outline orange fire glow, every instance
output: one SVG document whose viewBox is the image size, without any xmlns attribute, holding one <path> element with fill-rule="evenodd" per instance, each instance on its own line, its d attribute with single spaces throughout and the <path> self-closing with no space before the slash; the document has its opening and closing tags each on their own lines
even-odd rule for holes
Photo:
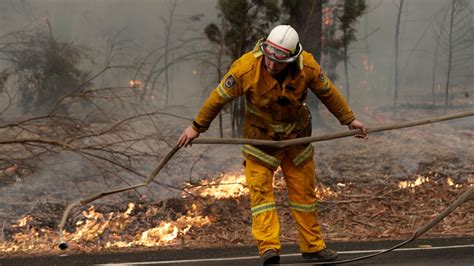
<svg viewBox="0 0 474 266">
<path fill-rule="evenodd" d="M 143 90 L 142 85 L 142 84 L 141 80 L 135 80 L 131 79 L 133 80 L 129 80 L 129 87 L 132 89 L 136 89 L 141 91 Z"/>
<path fill-rule="evenodd" d="M 76 228 L 75 232 L 63 232 L 65 238 L 72 244 L 80 243 L 90 241 L 106 240 L 104 248 L 143 246 L 149 247 L 156 246 L 171 245 L 176 244 L 177 237 L 185 235 L 192 229 L 201 227 L 211 223 L 214 218 L 200 215 L 200 208 L 194 204 L 189 209 L 185 215 L 182 215 L 175 219 L 165 218 L 154 227 L 144 231 L 136 231 L 134 235 L 123 235 L 128 225 L 138 219 L 132 214 L 135 208 L 135 203 L 129 203 L 126 211 L 117 213 L 111 212 L 106 214 L 98 212 L 93 205 L 87 210 L 82 212 L 84 218 L 76 222 Z M 32 250 L 40 248 L 49 250 L 58 242 L 57 233 L 52 229 L 37 228 L 30 226 L 33 220 L 33 216 L 27 215 L 18 220 L 12 227 L 22 231 L 15 234 L 8 242 L 0 240 L 0 252 L 12 252 L 20 250 Z M 145 215 L 148 219 L 157 216 L 159 211 L 156 207 L 152 206 L 146 211 Z"/>
<path fill-rule="evenodd" d="M 33 217 L 29 215 L 27 215 L 19 219 L 16 225 L 13 225 L 13 227 L 25 227 L 28 223 L 29 222 L 33 220 Z"/>
<path fill-rule="evenodd" d="M 125 211 L 102 213 L 92 206 L 82 212 L 83 217 L 75 223 L 76 229 L 72 232 L 63 232 L 64 238 L 73 246 L 81 248 L 83 243 L 99 243 L 93 248 L 113 248 L 136 247 L 142 246 L 149 247 L 176 245 L 186 237 L 193 234 L 197 229 L 217 221 L 214 216 L 202 214 L 202 206 L 197 203 L 187 206 L 185 214 L 176 215 L 173 219 L 159 206 L 150 206 L 146 209 L 140 208 L 133 203 L 129 203 Z M 7 241 L 2 240 L 0 233 L 0 252 L 10 252 L 32 250 L 53 250 L 58 240 L 55 228 L 37 228 L 33 227 L 35 220 L 31 215 L 22 216 L 12 227 L 16 233 Z M 201 196 L 222 199 L 248 195 L 248 190 L 245 183 L 245 175 L 241 172 L 235 173 L 223 174 L 213 181 L 204 181 L 198 186 L 188 188 L 187 191 Z M 433 181 L 459 189 L 464 184 L 456 184 L 453 178 L 449 177 L 441 181 L 432 180 L 428 177 L 418 175 L 414 181 L 402 181 L 398 183 L 398 188 L 414 188 Z M 315 190 L 319 199 L 324 199 L 338 197 L 337 193 L 340 189 L 345 192 L 350 191 L 351 183 L 337 183 L 335 190 L 319 183 Z M 133 226 L 137 221 L 142 219 L 153 221 L 148 228 L 137 229 Z M 284 184 L 284 179 L 276 177 L 274 187 L 281 188 Z M 474 186 L 474 175 L 469 175 L 467 182 L 468 186 Z M 281 176 L 281 169 L 276 170 L 276 176 Z"/>
<path fill-rule="evenodd" d="M 206 180 L 201 182 L 198 187 L 192 187 L 187 190 L 191 193 L 197 194 L 203 197 L 213 197 L 217 199 L 233 198 L 245 195 L 248 195 L 248 190 L 245 183 L 245 174 L 233 174 L 223 174 L 215 180 L 211 181 Z"/>
<path fill-rule="evenodd" d="M 431 178 L 418 175 L 415 181 L 401 181 L 399 182 L 398 187 L 403 189 L 408 188 L 413 188 L 424 184 L 431 181 Z M 460 188 L 464 187 L 464 185 L 455 183 L 452 177 L 447 177 L 445 181 L 442 182 L 444 182 L 448 185 L 455 188 Z M 473 186 L 474 184 L 471 184 L 468 178 L 467 186 Z"/>
<path fill-rule="evenodd" d="M 454 181 L 451 177 L 449 177 L 446 179 L 446 183 L 450 186 L 457 188 L 460 188 L 464 186 L 461 184 L 456 184 Z"/>
<path fill-rule="evenodd" d="M 178 244 L 178 238 L 187 234 L 194 228 L 200 228 L 216 220 L 211 216 L 205 216 L 201 214 L 201 208 L 195 204 L 189 207 L 186 213 L 173 219 L 166 216 L 153 227 L 138 231 L 131 231 L 127 234 L 123 233 L 130 229 L 129 225 L 135 222 L 137 218 L 133 211 L 137 208 L 134 203 L 129 203 L 127 209 L 123 212 L 117 212 L 101 213 L 93 205 L 81 213 L 83 217 L 75 223 L 76 229 L 72 232 L 63 231 L 64 238 L 73 245 L 86 242 L 95 242 L 99 240 L 104 240 L 104 248 L 144 246 L 148 247 Z M 10 252 L 20 250 L 31 250 L 39 248 L 51 249 L 58 240 L 54 229 L 40 229 L 31 227 L 33 216 L 27 215 L 18 220 L 12 227 L 22 231 L 17 233 L 7 242 L 0 241 L 0 252 Z M 197 193 L 202 196 L 221 199 L 249 194 L 245 184 L 245 178 L 243 174 L 224 174 L 213 181 L 204 181 L 201 186 L 189 189 L 190 192 Z M 149 219 L 160 215 L 160 210 L 155 206 L 150 206 L 143 215 Z"/>
<path fill-rule="evenodd" d="M 318 199 L 324 199 L 333 197 L 337 197 L 337 193 L 333 191 L 330 187 L 325 186 L 321 184 L 318 184 L 318 185 L 315 189 L 316 194 Z M 345 184 L 340 183 L 336 184 L 340 187 L 345 187 Z"/>
<path fill-rule="evenodd" d="M 369 61 L 367 55 L 365 55 L 363 59 L 363 64 L 367 74 L 373 72 L 374 68 L 374 64 L 369 63 Z"/>
<path fill-rule="evenodd" d="M 175 241 L 179 235 L 185 235 L 191 228 L 198 228 L 211 223 L 211 219 L 207 216 L 196 215 L 197 211 L 196 205 L 193 206 L 186 215 L 181 216 L 174 221 L 161 221 L 158 226 L 147 230 L 141 233 L 139 237 L 135 237 L 136 240 L 128 242 L 124 241 L 106 242 L 106 247 L 123 247 L 142 246 L 151 247 L 175 244 Z M 156 209 L 155 210 L 147 214 L 155 213 Z"/>
<path fill-rule="evenodd" d="M 329 7 L 323 7 L 323 9 L 322 13 L 323 13 L 322 17 L 323 25 L 327 27 L 333 24 L 333 8 Z"/>
<path fill-rule="evenodd" d="M 422 184 L 427 182 L 431 179 L 429 177 L 419 176 L 416 177 L 418 178 L 414 181 L 400 181 L 398 186 L 400 187 L 398 188 L 411 188 L 422 185 Z"/>
</svg>

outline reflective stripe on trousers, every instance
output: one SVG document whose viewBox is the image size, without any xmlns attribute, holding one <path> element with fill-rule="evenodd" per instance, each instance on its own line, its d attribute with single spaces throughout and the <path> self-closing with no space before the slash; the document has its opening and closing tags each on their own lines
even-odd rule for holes
<svg viewBox="0 0 474 266">
<path fill-rule="evenodd" d="M 291 212 L 296 223 L 299 236 L 300 252 L 316 252 L 326 247 L 322 237 L 319 224 L 317 220 L 315 185 L 315 168 L 313 160 L 309 160 L 297 167 L 293 163 L 291 159 L 285 157 L 282 161 L 281 166 L 287 186 Z M 278 217 L 273 191 L 273 171 L 267 167 L 253 160 L 246 160 L 246 180 L 250 193 L 252 212 L 252 234 L 256 240 L 260 255 L 271 248 L 279 251 L 281 247 L 279 239 L 280 227 Z"/>
<path fill-rule="evenodd" d="M 272 156 L 257 148 L 253 146 L 248 144 L 243 144 L 243 152 L 244 156 L 250 155 L 261 161 L 267 165 L 271 167 L 271 170 L 276 170 L 281 163 L 281 160 L 274 156 Z M 297 167 L 307 160 L 313 156 L 314 150 L 313 146 L 310 144 L 292 160 L 293 164 Z"/>
<path fill-rule="evenodd" d="M 280 164 L 281 162 L 279 159 L 266 153 L 259 149 L 251 145 L 246 144 L 244 145 L 243 146 L 243 152 L 244 156 L 249 155 L 250 155 L 265 163 L 269 166 L 270 166 L 272 170 L 276 170 Z"/>
</svg>

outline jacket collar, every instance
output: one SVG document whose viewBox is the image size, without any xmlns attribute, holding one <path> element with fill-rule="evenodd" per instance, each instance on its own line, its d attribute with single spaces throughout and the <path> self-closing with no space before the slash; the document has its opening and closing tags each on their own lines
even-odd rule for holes
<svg viewBox="0 0 474 266">
<path fill-rule="evenodd" d="M 260 43 L 265 40 L 261 39 L 257 43 L 255 47 L 252 52 L 256 59 L 255 71 L 256 69 L 254 84 L 256 84 L 257 90 L 259 95 L 262 95 L 274 88 L 277 84 L 277 82 L 266 70 L 264 64 L 264 58 L 263 54 L 260 49 Z M 282 85 L 283 88 L 289 85 L 296 84 L 299 79 L 303 78 L 304 73 L 302 72 L 303 66 L 303 57 L 299 55 L 298 61 L 294 63 L 296 63 L 299 71 L 289 71 L 288 75 Z"/>
</svg>

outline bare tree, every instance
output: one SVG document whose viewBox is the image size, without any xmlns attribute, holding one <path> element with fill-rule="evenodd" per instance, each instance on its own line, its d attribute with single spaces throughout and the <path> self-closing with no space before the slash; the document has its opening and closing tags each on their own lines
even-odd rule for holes
<svg viewBox="0 0 474 266">
<path fill-rule="evenodd" d="M 13 74 L 17 77 L 18 86 L 22 90 L 18 90 L 20 97 L 20 105 L 23 109 L 24 114 L 34 112 L 44 114 L 50 111 L 54 104 L 61 96 L 73 91 L 87 88 L 88 84 L 88 73 L 81 70 L 77 67 L 84 57 L 84 51 L 80 48 L 70 43 L 59 42 L 55 40 L 51 32 L 51 26 L 48 21 L 49 31 L 42 28 L 37 28 L 27 31 L 20 31 L 8 34 L 5 38 L 4 46 L 0 50 L 0 54 L 3 60 L 10 64 Z"/>
<path fill-rule="evenodd" d="M 148 52 L 140 62 L 141 67 L 139 72 L 136 73 L 135 78 L 143 80 L 142 84 L 143 90 L 158 91 L 158 99 L 163 101 L 164 106 L 168 106 L 170 101 L 171 96 L 170 67 L 183 63 L 198 60 L 204 55 L 210 54 L 211 51 L 204 49 L 195 49 L 199 46 L 199 42 L 205 40 L 202 36 L 196 33 L 194 28 L 189 28 L 184 32 L 175 32 L 172 26 L 174 24 L 175 14 L 178 4 L 176 0 L 169 1 L 169 16 L 161 19 L 165 27 L 165 39 L 163 45 Z M 162 91 L 159 90 L 157 83 L 160 79 L 164 74 L 164 87 Z M 199 16 L 192 16 L 180 22 L 186 22 L 189 20 L 194 20 L 199 19 Z M 180 36 L 187 32 L 192 32 L 191 36 L 183 38 Z M 178 51 L 180 51 L 179 55 L 171 57 L 170 55 Z M 141 101 L 145 100 L 142 93 Z"/>
<path fill-rule="evenodd" d="M 472 60 L 474 59 L 474 55 L 472 51 L 472 46 L 474 43 L 474 29 L 472 16 L 473 14 L 470 6 L 470 2 L 465 0 L 452 0 L 449 9 L 449 13 L 448 24 L 445 31 L 441 31 L 440 45 L 447 55 L 446 62 L 445 104 L 448 108 L 450 96 L 450 91 L 455 86 L 462 86 L 461 79 L 466 76 L 472 76 Z"/>
<path fill-rule="evenodd" d="M 400 24 L 404 0 L 400 0 L 399 4 L 398 5 L 397 20 L 395 26 L 395 57 L 394 72 L 395 70 L 394 77 L 394 106 L 397 106 L 399 87 L 398 80 L 399 82 L 399 73 L 398 68 L 399 62 L 398 64 L 399 54 L 399 42 L 400 28 Z"/>
<path fill-rule="evenodd" d="M 205 31 L 207 38 L 214 46 L 216 51 L 213 56 L 214 60 L 210 59 L 211 60 L 202 60 L 206 64 L 212 66 L 216 74 L 216 78 L 215 83 L 219 83 L 223 77 L 223 74 L 228 64 L 225 63 L 225 50 L 226 52 L 223 33 L 221 31 L 215 24 L 210 24 L 206 26 Z M 219 128 L 219 132 L 221 139 L 223 136 L 223 117 L 222 112 L 219 112 L 218 118 Z M 225 33 L 225 23 L 221 22 L 224 31 Z"/>
<path fill-rule="evenodd" d="M 165 54 L 164 60 L 164 64 L 168 66 L 169 58 L 169 53 L 170 37 L 171 37 L 173 17 L 176 9 L 177 4 L 176 0 L 172 1 L 171 0 L 170 6 L 169 15 L 168 19 L 162 19 L 163 23 L 164 24 L 166 28 L 165 33 L 165 43 L 164 56 Z M 165 68 L 165 106 L 168 106 L 170 95 L 170 85 L 168 68 Z"/>
<path fill-rule="evenodd" d="M 124 75 L 141 75 L 145 66 L 143 58 L 123 62 L 120 57 L 132 47 L 126 40 L 120 40 L 119 33 L 111 39 L 102 56 L 103 62 L 94 72 L 90 72 L 72 86 L 58 93 L 54 91 L 46 111 L 42 114 L 35 113 L 38 107 L 32 107 L 32 113 L 26 117 L 15 117 L 13 121 L 0 120 L 0 171 L 0 176 L 7 172 L 14 173 L 19 178 L 30 176 L 46 166 L 59 178 L 77 178 L 75 171 L 61 172 L 45 162 L 63 154 L 67 157 L 74 155 L 77 161 L 82 161 L 90 175 L 102 177 L 104 184 L 108 186 L 123 183 L 129 184 L 138 178 L 144 178 L 147 173 L 146 164 L 150 165 L 164 155 L 163 149 L 175 144 L 175 129 L 163 121 L 165 116 L 190 121 L 190 119 L 171 114 L 162 109 L 144 112 L 135 108 L 134 96 L 129 86 L 103 87 L 96 88 L 96 81 L 108 74 L 117 79 Z M 73 57 L 79 61 L 65 61 L 71 56 L 76 56 L 74 52 L 68 53 L 57 48 L 65 45 L 51 38 L 50 33 L 45 34 L 40 30 L 40 36 L 46 35 L 44 49 L 54 52 L 46 53 L 30 41 L 30 36 L 37 36 L 35 31 L 10 34 L 4 37 L 12 38 L 0 48 L 0 55 L 12 66 L 10 70 L 2 70 L 0 93 L 8 96 L 8 103 L 0 112 L 5 114 L 14 103 L 11 93 L 22 89 L 18 83 L 6 82 L 13 76 L 17 76 L 25 69 L 35 68 L 30 72 L 42 75 L 30 75 L 30 92 L 36 95 L 51 93 L 43 90 L 42 84 L 34 79 L 45 80 L 66 69 L 62 63 L 63 69 L 51 72 L 51 64 L 33 64 L 38 57 L 46 62 L 66 62 L 75 70 L 80 73 L 81 57 Z M 180 189 L 176 185 L 157 183 L 167 188 Z M 18 40 L 27 40 L 18 46 Z M 42 59 L 37 53 L 48 57 Z M 167 67 L 176 61 L 170 60 Z M 139 196 L 144 192 L 135 191 Z M 58 181 L 63 187 L 68 185 Z M 57 88 L 65 83 L 58 83 Z M 164 69 L 156 69 L 162 73 Z M 170 50 L 180 48 L 170 47 Z"/>
<path fill-rule="evenodd" d="M 367 8 L 367 4 L 365 0 L 358 0 L 356 1 L 344 1 L 343 3 L 339 3 L 338 14 L 338 18 L 341 24 L 340 29 L 342 32 L 341 42 L 342 44 L 342 55 L 344 62 L 344 69 L 346 84 L 346 90 L 347 100 L 350 101 L 350 90 L 348 68 L 349 53 L 348 52 L 349 46 L 352 42 L 356 40 L 356 30 L 354 27 L 357 22 L 357 19 L 364 13 Z"/>
<path fill-rule="evenodd" d="M 378 27 L 374 29 L 372 29 L 369 33 L 368 24 L 368 16 L 365 16 L 364 25 L 364 36 L 359 39 L 364 41 L 364 47 L 363 49 L 365 54 L 364 63 L 364 67 L 366 71 L 367 84 L 370 89 L 374 88 L 373 72 L 372 59 L 371 61 L 370 51 L 371 51 L 369 43 L 369 36 L 373 34 L 381 28 Z M 372 10 L 373 10 L 379 6 L 381 2 L 379 2 L 376 6 L 371 9 Z M 370 12 L 369 10 L 367 13 Z"/>
<path fill-rule="evenodd" d="M 441 16 L 436 16 L 434 20 L 438 23 L 434 24 L 439 28 L 437 32 L 436 28 L 434 31 L 435 39 L 435 48 L 433 61 L 432 78 L 432 104 L 435 105 L 436 101 L 435 92 L 437 71 L 440 42 L 442 34 L 445 30 L 446 19 L 449 12 L 449 10 L 444 7 L 437 13 L 441 14 Z M 442 17 L 441 21 L 438 20 L 439 17 Z"/>
</svg>

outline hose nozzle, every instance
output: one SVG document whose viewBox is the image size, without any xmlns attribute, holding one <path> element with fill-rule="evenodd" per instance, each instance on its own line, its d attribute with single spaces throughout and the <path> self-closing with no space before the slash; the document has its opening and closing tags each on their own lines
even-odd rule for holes
<svg viewBox="0 0 474 266">
<path fill-rule="evenodd" d="M 68 244 L 64 241 L 62 241 L 58 244 L 58 248 L 61 250 L 64 250 L 68 248 Z"/>
</svg>

